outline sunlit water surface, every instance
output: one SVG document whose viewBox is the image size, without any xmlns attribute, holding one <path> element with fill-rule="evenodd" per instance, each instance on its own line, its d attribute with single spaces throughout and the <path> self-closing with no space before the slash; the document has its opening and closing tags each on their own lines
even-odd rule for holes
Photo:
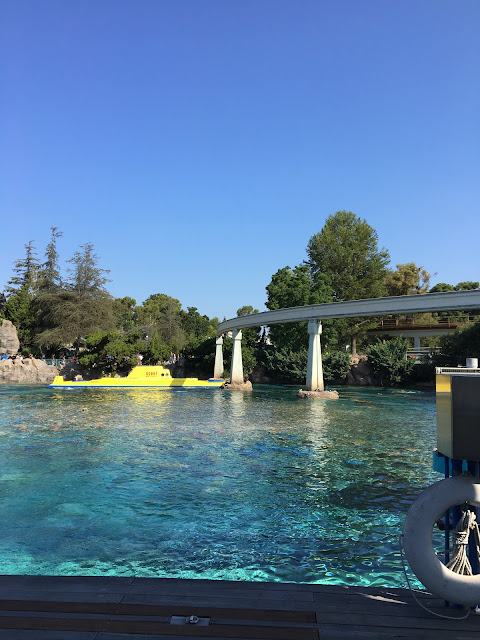
<svg viewBox="0 0 480 640">
<path fill-rule="evenodd" d="M 431 471 L 431 452 L 435 438 L 435 398 L 433 393 L 372 389 L 340 388 L 340 400 L 323 402 L 297 399 L 293 388 L 255 387 L 252 394 L 214 390 L 173 391 L 159 390 L 53 390 L 42 387 L 0 386 L 0 557 L 3 574 L 101 575 L 313 582 L 336 584 L 405 586 L 398 550 L 398 539 L 408 507 L 421 488 L 440 478 Z"/>
</svg>

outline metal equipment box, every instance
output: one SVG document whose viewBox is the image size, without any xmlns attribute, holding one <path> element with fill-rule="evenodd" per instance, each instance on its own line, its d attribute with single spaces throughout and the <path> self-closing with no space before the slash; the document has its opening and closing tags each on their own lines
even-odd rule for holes
<svg viewBox="0 0 480 640">
<path fill-rule="evenodd" d="M 463 460 L 480 461 L 480 375 L 457 375 L 453 374 L 444 378 L 450 378 L 450 391 L 445 390 L 449 387 L 445 383 L 440 391 L 437 378 L 437 392 L 436 396 L 437 414 L 437 448 L 438 452 L 455 460 Z"/>
</svg>

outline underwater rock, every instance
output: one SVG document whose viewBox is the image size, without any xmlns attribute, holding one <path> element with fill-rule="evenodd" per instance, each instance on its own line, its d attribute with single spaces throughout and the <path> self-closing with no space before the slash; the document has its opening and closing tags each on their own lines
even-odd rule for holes
<svg viewBox="0 0 480 640">
<path fill-rule="evenodd" d="M 248 391 L 252 391 L 252 382 L 248 381 L 241 383 L 233 383 L 229 381 L 226 381 L 222 386 L 221 388 L 232 390 Z"/>
<path fill-rule="evenodd" d="M 337 391 L 309 391 L 300 389 L 297 394 L 297 397 L 303 398 L 314 399 L 338 399 L 339 395 Z"/>
</svg>

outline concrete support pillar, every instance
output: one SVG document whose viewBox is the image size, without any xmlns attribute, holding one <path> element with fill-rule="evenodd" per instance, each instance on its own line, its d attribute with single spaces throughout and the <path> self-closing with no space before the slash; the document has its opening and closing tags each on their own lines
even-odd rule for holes
<svg viewBox="0 0 480 640">
<path fill-rule="evenodd" d="M 414 338 L 414 350 L 420 352 L 421 346 L 421 337 L 417 335 L 415 335 Z"/>
<path fill-rule="evenodd" d="M 307 368 L 306 391 L 323 391 L 324 389 L 323 369 L 322 365 L 321 346 L 320 336 L 322 332 L 322 325 L 320 321 L 316 320 L 310 320 L 308 324 L 309 341 L 308 360 Z"/>
<path fill-rule="evenodd" d="M 231 383 L 244 383 L 243 373 L 243 369 L 242 356 L 241 346 L 242 332 L 238 329 L 234 329 L 232 337 L 233 339 L 232 360 L 231 363 Z"/>
<path fill-rule="evenodd" d="M 223 336 L 218 336 L 216 340 L 216 347 L 214 369 L 214 378 L 218 379 L 223 377 L 224 370 L 223 359 Z"/>
</svg>

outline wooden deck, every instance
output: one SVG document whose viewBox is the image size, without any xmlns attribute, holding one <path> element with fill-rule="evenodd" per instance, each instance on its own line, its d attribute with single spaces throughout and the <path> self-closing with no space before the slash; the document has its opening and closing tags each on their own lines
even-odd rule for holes
<svg viewBox="0 0 480 640">
<path fill-rule="evenodd" d="M 395 638 L 449 640 L 480 640 L 480 616 L 474 613 L 465 621 L 440 619 L 426 612 L 416 604 L 408 590 L 277 583 L 256 583 L 192 580 L 97 577 L 0 576 L 0 640 L 188 640 L 210 638 L 218 640 L 251 640 L 390 639 Z M 455 616 L 463 613 L 453 609 L 445 609 L 442 601 L 421 593 L 420 600 L 439 613 Z M 198 616 L 198 624 L 185 624 L 187 616 Z"/>
</svg>

